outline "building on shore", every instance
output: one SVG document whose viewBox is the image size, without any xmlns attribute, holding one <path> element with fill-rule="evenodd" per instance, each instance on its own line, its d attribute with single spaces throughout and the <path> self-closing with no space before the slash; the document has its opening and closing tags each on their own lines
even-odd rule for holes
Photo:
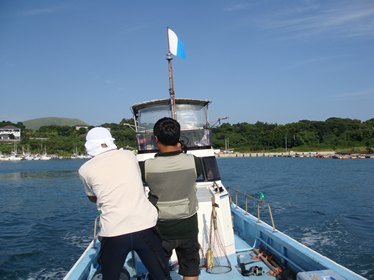
<svg viewBox="0 0 374 280">
<path fill-rule="evenodd" d="M 0 130 L 0 142 L 4 142 L 8 143 L 11 142 L 19 142 L 21 139 L 21 129 L 11 125 L 6 125 L 8 126 L 1 127 Z"/>
</svg>

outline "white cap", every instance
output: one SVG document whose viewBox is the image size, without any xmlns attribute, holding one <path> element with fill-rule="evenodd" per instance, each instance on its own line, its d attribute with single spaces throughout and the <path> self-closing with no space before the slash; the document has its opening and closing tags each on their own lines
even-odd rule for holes
<svg viewBox="0 0 374 280">
<path fill-rule="evenodd" d="M 109 150 L 117 149 L 117 147 L 114 143 L 113 141 L 115 140 L 107 129 L 102 127 L 96 127 L 92 129 L 87 133 L 85 146 L 87 153 L 91 156 L 96 156 L 100 154 Z M 100 145 L 105 144 L 108 146 L 104 148 Z"/>
</svg>

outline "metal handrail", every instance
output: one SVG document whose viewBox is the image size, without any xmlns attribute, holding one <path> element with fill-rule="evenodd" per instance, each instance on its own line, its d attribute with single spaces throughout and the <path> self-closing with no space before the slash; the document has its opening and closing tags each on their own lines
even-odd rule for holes
<svg viewBox="0 0 374 280">
<path fill-rule="evenodd" d="M 260 216 L 260 203 L 268 206 L 270 216 L 272 224 L 273 229 L 273 233 L 274 233 L 278 232 L 276 231 L 273 218 L 270 205 L 266 203 L 261 200 L 257 199 L 242 192 L 237 190 L 230 187 L 227 187 L 227 190 L 230 198 L 230 202 L 233 203 L 232 201 L 232 197 L 230 195 L 230 190 L 236 191 L 235 192 L 235 201 L 236 209 L 239 208 L 238 205 L 238 193 L 239 193 L 245 196 L 245 215 L 249 215 L 248 210 L 248 198 L 250 198 L 253 200 L 257 201 L 257 216 L 258 220 L 257 223 L 261 223 Z"/>
</svg>

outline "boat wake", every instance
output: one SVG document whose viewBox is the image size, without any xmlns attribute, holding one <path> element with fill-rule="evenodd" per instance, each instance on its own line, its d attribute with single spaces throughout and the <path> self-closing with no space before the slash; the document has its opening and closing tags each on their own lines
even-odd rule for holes
<svg viewBox="0 0 374 280">
<path fill-rule="evenodd" d="M 83 230 L 80 232 L 81 234 L 78 232 L 71 233 L 73 232 L 68 232 L 64 238 L 63 236 L 63 240 L 70 246 L 82 249 L 82 253 L 90 243 L 92 240 L 92 236 L 91 232 L 87 232 L 86 230 Z"/>
</svg>

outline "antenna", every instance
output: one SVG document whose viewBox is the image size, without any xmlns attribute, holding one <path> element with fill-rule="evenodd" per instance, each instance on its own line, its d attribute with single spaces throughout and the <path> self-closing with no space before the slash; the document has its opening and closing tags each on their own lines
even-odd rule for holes
<svg viewBox="0 0 374 280">
<path fill-rule="evenodd" d="M 212 128 L 216 126 L 218 122 L 219 125 L 222 119 L 223 120 L 230 118 L 228 117 L 223 117 L 221 118 L 220 118 L 210 122 L 207 122 L 204 126 L 205 129 L 210 128 Z M 212 126 L 211 123 L 212 123 L 214 122 L 214 123 Z"/>
</svg>

